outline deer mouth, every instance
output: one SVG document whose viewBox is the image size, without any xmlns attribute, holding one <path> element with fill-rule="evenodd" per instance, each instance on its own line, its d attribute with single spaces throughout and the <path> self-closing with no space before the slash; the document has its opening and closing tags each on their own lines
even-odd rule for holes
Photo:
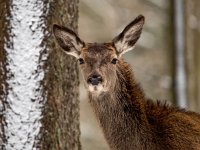
<svg viewBox="0 0 200 150">
<path fill-rule="evenodd" d="M 89 91 L 93 93 L 99 93 L 103 91 L 103 89 L 104 89 L 102 84 L 92 85 L 94 84 L 89 84 L 88 87 Z"/>
</svg>

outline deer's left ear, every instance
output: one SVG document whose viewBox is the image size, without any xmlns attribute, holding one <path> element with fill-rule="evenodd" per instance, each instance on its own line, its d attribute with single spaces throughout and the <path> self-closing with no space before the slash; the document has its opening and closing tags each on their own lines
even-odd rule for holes
<svg viewBox="0 0 200 150">
<path fill-rule="evenodd" d="M 120 55 L 120 56 L 128 51 L 133 49 L 135 45 L 135 44 L 139 38 L 141 34 L 145 19 L 144 16 L 140 15 L 138 17 L 125 27 L 125 28 L 118 36 L 113 39 L 113 42 L 117 51 L 118 55 Z"/>
<path fill-rule="evenodd" d="M 84 43 L 78 36 L 75 32 L 68 28 L 63 26 L 61 26 L 54 24 L 53 27 L 53 32 L 56 39 L 58 43 L 64 52 L 77 58 L 79 57 L 80 53 L 82 47 L 84 47 Z"/>
</svg>

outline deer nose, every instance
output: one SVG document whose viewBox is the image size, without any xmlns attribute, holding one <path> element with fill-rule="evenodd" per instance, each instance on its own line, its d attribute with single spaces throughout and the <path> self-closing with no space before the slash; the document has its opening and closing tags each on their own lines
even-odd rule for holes
<svg viewBox="0 0 200 150">
<path fill-rule="evenodd" d="M 102 83 L 102 77 L 99 75 L 92 75 L 92 76 L 88 78 L 88 83 L 92 84 L 93 85 L 98 85 L 101 81 Z"/>
</svg>

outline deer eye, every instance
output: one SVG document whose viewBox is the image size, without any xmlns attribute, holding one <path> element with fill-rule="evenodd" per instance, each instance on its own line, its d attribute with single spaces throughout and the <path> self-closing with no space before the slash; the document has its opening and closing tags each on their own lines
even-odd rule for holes
<svg viewBox="0 0 200 150">
<path fill-rule="evenodd" d="M 78 59 L 79 63 L 80 64 L 84 64 L 84 60 L 81 58 Z"/>
<path fill-rule="evenodd" d="M 117 58 L 113 58 L 111 62 L 112 64 L 116 64 L 118 59 Z"/>
</svg>

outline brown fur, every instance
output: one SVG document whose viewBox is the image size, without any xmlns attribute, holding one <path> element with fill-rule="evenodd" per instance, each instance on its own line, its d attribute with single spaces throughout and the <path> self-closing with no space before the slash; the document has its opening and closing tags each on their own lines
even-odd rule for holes
<svg viewBox="0 0 200 150">
<path fill-rule="evenodd" d="M 103 94 L 97 97 L 93 96 L 90 92 L 90 102 L 92 106 L 102 128 L 106 139 L 109 145 L 111 150 L 179 150 L 200 149 L 200 115 L 196 113 L 192 112 L 188 112 L 184 110 L 174 107 L 159 103 L 160 102 L 154 103 L 153 101 L 146 98 L 142 90 L 133 77 L 131 69 L 129 65 L 122 60 L 119 60 L 117 67 L 118 72 L 116 84 L 114 90 Z"/>
<path fill-rule="evenodd" d="M 111 150 L 196 150 L 200 149 L 200 115 L 196 113 L 187 111 L 176 107 L 166 105 L 159 102 L 155 103 L 151 100 L 145 97 L 145 95 L 143 91 L 135 80 L 131 68 L 121 57 L 122 54 L 132 49 L 139 38 L 144 24 L 144 17 L 140 15 L 128 25 L 125 28 L 111 43 L 84 43 L 74 32 L 67 28 L 54 25 L 53 31 L 58 43 L 63 49 L 65 53 L 75 56 L 80 61 L 80 67 L 84 77 L 85 84 L 89 91 L 90 102 L 93 108 Z M 99 77 L 100 79 L 97 84 L 92 84 L 89 79 Z"/>
</svg>

